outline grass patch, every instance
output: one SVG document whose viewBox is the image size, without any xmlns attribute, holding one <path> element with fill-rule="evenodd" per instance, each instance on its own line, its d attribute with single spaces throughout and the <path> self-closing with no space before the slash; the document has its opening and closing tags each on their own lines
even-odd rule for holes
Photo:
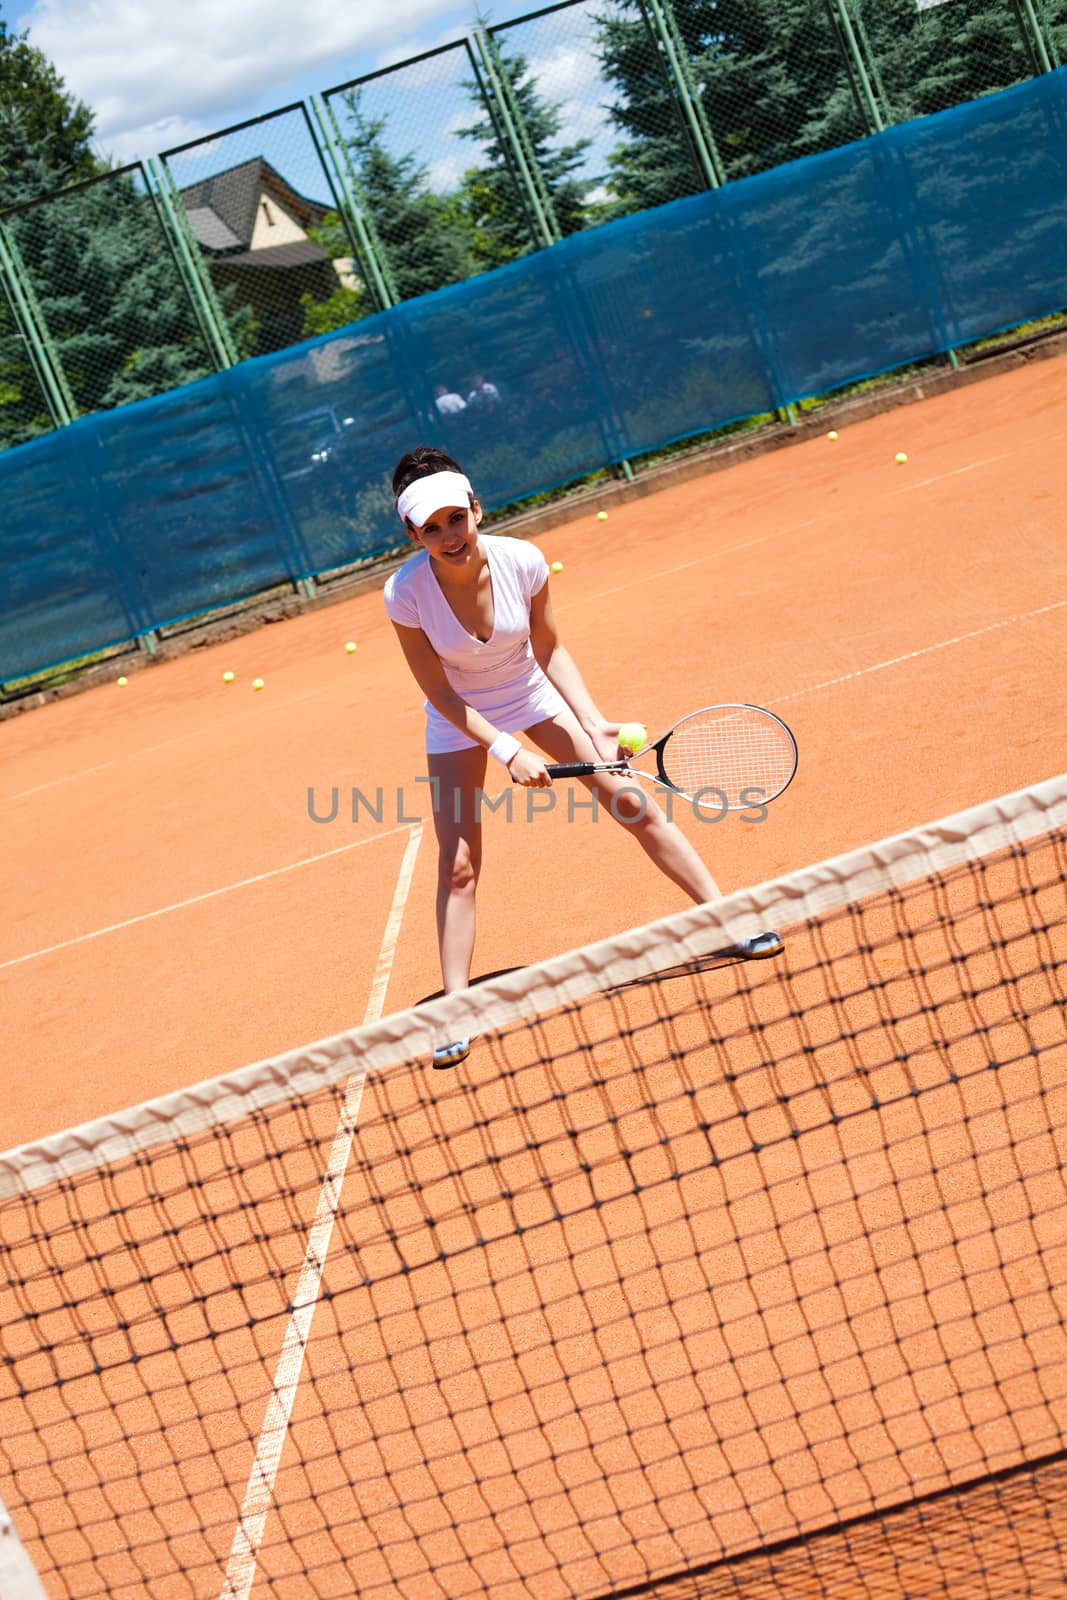
<svg viewBox="0 0 1067 1600">
<path fill-rule="evenodd" d="M 965 357 L 1002 348 L 1007 345 L 1014 345 L 1053 332 L 1067 330 L 1067 312 L 1060 312 L 1039 318 L 961 347 L 960 353 Z"/>
<path fill-rule="evenodd" d="M 4 680 L 0 685 L 0 703 L 28 692 L 46 691 L 74 680 L 92 668 L 124 652 L 128 647 L 119 645 L 71 659 L 52 668 L 36 671 L 21 677 Z"/>
</svg>

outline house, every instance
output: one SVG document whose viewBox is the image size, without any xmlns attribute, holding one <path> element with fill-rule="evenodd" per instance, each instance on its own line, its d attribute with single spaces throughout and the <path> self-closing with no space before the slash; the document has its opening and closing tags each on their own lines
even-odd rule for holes
<svg viewBox="0 0 1067 1600">
<path fill-rule="evenodd" d="M 253 352 L 259 354 L 287 347 L 303 338 L 304 312 L 299 300 L 308 293 L 317 301 L 328 299 L 340 284 L 355 288 L 360 285 L 351 258 L 332 259 L 309 235 L 309 229 L 321 224 L 332 207 L 301 195 L 261 156 L 224 170 L 180 191 L 192 232 L 206 254 L 213 283 L 220 292 L 233 287 L 232 299 L 251 308 L 259 325 Z"/>
</svg>

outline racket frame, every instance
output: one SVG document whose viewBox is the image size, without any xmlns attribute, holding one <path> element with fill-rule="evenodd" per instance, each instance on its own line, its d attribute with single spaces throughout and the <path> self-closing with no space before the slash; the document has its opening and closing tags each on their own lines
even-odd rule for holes
<svg viewBox="0 0 1067 1600">
<path fill-rule="evenodd" d="M 757 798 L 738 804 L 726 804 L 726 811 L 741 811 L 765 806 L 781 796 L 795 777 L 798 764 L 798 746 L 792 731 L 780 717 L 765 708 L 744 702 L 729 702 L 700 708 L 683 716 L 655 740 L 645 745 L 628 759 L 611 762 L 575 762 L 546 764 L 546 770 L 553 779 L 588 776 L 603 772 L 636 777 L 655 782 L 698 806 L 702 803 L 669 780 L 663 765 L 663 751 L 671 736 L 686 722 L 709 711 L 747 710 L 754 711 L 776 723 L 785 734 L 793 754 L 792 767 L 786 780 L 770 796 L 760 791 Z M 656 756 L 657 776 L 635 769 L 630 763 L 653 750 Z M 741 793 L 757 793 L 755 784 Z M 715 789 L 716 793 L 726 797 L 723 790 Z"/>
</svg>

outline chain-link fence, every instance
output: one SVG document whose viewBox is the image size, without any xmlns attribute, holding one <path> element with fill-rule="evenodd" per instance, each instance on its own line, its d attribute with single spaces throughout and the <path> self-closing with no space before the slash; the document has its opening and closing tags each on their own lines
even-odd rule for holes
<svg viewBox="0 0 1067 1600">
<path fill-rule="evenodd" d="M 0 294 L 0 450 L 26 442 L 50 431 L 55 424 L 45 387 L 38 338 L 31 310 L 18 291 L 18 280 L 11 272 L 0 272 L 3 290 Z M 4 241 L 0 235 L 0 261 L 5 253 Z"/>
<path fill-rule="evenodd" d="M 158 395 L 213 371 L 211 355 L 180 274 L 172 240 L 149 190 L 144 168 L 137 163 L 9 211 L 4 219 L 10 256 L 28 299 L 35 303 L 47 341 L 43 351 L 54 359 L 61 388 L 72 414 L 83 414 Z"/>
<path fill-rule="evenodd" d="M 492 270 L 602 223 L 748 177 L 1053 70 L 1067 59 L 1067 0 L 564 0 L 515 21 L 502 24 L 193 143 L 6 211 L 0 235 L 0 449 L 85 414 L 157 394 L 205 374 L 336 331 L 382 309 Z M 344 429 L 344 418 L 297 406 L 284 471 L 304 472 Z M 458 414 L 475 396 L 477 373 L 444 375 L 436 396 L 439 415 Z"/>
<path fill-rule="evenodd" d="M 339 214 L 338 197 L 306 107 L 299 103 L 164 152 L 160 158 L 160 185 L 177 223 L 195 253 L 194 267 L 218 324 L 228 363 L 279 350 L 378 309 L 365 297 L 354 245 Z"/>
</svg>

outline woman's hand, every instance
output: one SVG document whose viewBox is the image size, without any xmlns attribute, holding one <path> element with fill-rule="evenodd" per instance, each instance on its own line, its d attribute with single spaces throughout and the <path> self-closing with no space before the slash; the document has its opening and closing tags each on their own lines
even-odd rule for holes
<svg viewBox="0 0 1067 1600">
<path fill-rule="evenodd" d="M 533 751 L 521 747 L 508 764 L 507 769 L 514 783 L 526 787 L 551 787 L 552 780 L 546 768 L 545 760 Z"/>
<path fill-rule="evenodd" d="M 618 734 L 623 723 L 607 721 L 602 719 L 594 724 L 587 724 L 585 730 L 592 740 L 597 752 L 598 759 L 607 762 L 617 762 L 629 759 L 631 752 L 622 748 L 618 743 Z"/>
</svg>

